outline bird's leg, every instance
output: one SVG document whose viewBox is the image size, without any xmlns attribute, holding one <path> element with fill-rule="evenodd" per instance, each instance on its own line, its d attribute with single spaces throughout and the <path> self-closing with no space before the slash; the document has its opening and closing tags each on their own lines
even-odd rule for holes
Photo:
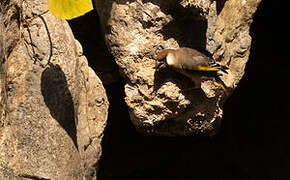
<svg viewBox="0 0 290 180">
<path fill-rule="evenodd" d="M 194 87 L 188 88 L 189 89 L 185 89 L 182 91 L 187 91 L 195 89 L 200 89 L 201 87 L 201 82 L 202 80 L 200 75 L 195 73 L 190 73 L 186 71 L 183 71 L 179 70 L 180 73 L 187 77 L 191 79 L 191 80 L 194 84 Z"/>
</svg>

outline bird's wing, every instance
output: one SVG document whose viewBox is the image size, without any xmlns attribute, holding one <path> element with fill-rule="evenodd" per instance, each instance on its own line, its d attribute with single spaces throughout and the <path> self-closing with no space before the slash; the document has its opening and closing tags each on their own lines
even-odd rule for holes
<svg viewBox="0 0 290 180">
<path fill-rule="evenodd" d="M 189 56 L 185 57 L 180 61 L 182 69 L 198 71 L 215 71 L 216 68 L 215 67 L 211 67 L 209 63 L 210 59 L 208 57 L 201 55 L 196 55 L 192 56 Z"/>
<path fill-rule="evenodd" d="M 221 68 L 220 66 L 213 63 L 213 60 L 202 53 L 194 49 L 187 48 L 183 48 L 179 50 L 181 51 L 185 51 L 180 53 L 185 55 L 181 58 L 180 57 L 180 62 L 182 69 L 188 70 L 199 71 L 213 71 L 215 72 L 221 70 Z"/>
</svg>

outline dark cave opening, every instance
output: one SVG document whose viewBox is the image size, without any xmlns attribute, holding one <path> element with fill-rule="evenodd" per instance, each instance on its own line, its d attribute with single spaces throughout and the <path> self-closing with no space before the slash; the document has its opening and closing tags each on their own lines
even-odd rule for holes
<svg viewBox="0 0 290 180">
<path fill-rule="evenodd" d="M 110 103 L 109 116 L 102 145 L 102 154 L 98 176 L 98 180 L 107 180 L 125 178 L 140 180 L 145 179 L 187 179 L 191 178 L 202 179 L 286 179 L 290 177 L 288 172 L 290 159 L 289 153 L 290 148 L 288 128 L 289 120 L 286 115 L 290 102 L 286 100 L 289 90 L 283 83 L 288 82 L 286 60 L 281 55 L 281 46 L 276 45 L 282 43 L 283 34 L 278 27 L 282 27 L 281 22 L 275 20 L 280 18 L 280 13 L 273 13 L 273 9 L 279 9 L 278 4 L 272 1 L 262 1 L 255 15 L 254 21 L 251 27 L 252 44 L 250 58 L 247 64 L 246 72 L 238 87 L 224 105 L 224 116 L 220 131 L 216 136 L 209 138 L 179 137 L 172 138 L 166 137 L 144 136 L 136 132 L 131 122 L 124 100 L 124 82 L 120 81 L 105 86 Z M 92 58 L 88 57 L 89 63 L 92 63 Z M 86 54 L 88 49 L 83 45 Z"/>
</svg>

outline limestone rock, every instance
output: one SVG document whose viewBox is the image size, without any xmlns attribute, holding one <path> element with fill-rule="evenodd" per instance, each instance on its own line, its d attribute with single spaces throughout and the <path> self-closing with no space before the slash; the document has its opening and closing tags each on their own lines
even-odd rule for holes
<svg viewBox="0 0 290 180">
<path fill-rule="evenodd" d="M 221 64 L 229 66 L 229 74 L 223 74 L 221 78 L 229 89 L 234 89 L 244 74 L 244 70 L 249 54 L 251 40 L 249 29 L 252 19 L 260 0 L 235 0 L 221 1 L 199 0 L 168 1 L 152 0 L 132 0 L 128 1 L 122 0 L 94 0 L 99 15 L 107 44 L 117 63 L 123 76 L 127 82 L 125 86 L 126 102 L 129 108 L 131 119 L 137 130 L 146 134 L 152 134 L 173 136 L 178 135 L 192 135 L 199 134 L 206 135 L 214 133 L 220 123 L 222 116 L 222 106 L 227 97 L 213 80 L 203 81 L 201 90 L 192 90 L 193 82 L 169 69 L 161 73 L 156 73 L 154 68 L 155 64 L 155 55 L 162 49 L 168 48 L 189 47 L 209 52 L 213 58 Z"/>
<path fill-rule="evenodd" d="M 108 101 L 102 83 L 89 66 L 83 54 L 81 45 L 75 39 L 66 21 L 56 18 L 47 11 L 47 0 L 24 1 L 21 3 L 13 0 L 0 3 L 1 10 L 0 35 L 1 78 L 0 119 L 0 179 L 92 179 L 96 178 L 98 163 L 101 153 L 101 141 L 108 114 Z M 23 23 L 19 24 L 21 18 Z"/>
</svg>

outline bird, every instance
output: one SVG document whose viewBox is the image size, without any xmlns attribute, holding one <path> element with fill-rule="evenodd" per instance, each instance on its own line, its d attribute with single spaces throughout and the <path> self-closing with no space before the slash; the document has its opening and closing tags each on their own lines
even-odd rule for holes
<svg viewBox="0 0 290 180">
<path fill-rule="evenodd" d="M 219 86 L 225 93 L 227 92 L 226 87 L 222 80 L 219 77 L 221 72 L 227 73 L 228 67 L 219 64 L 209 57 L 195 49 L 186 47 L 182 47 L 177 49 L 165 49 L 160 52 L 156 57 L 157 61 L 155 67 L 156 71 L 158 72 L 167 67 L 171 67 L 176 71 L 191 79 L 194 83 L 194 89 L 201 88 L 201 83 L 203 79 L 214 78 Z"/>
</svg>

